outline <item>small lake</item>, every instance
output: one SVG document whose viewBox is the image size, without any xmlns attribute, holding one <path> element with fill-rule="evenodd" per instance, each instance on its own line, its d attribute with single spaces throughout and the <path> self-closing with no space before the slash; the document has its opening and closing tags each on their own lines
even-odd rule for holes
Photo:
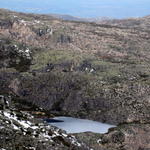
<svg viewBox="0 0 150 150">
<path fill-rule="evenodd" d="M 107 133 L 109 128 L 115 127 L 114 125 L 110 125 L 108 124 L 102 123 L 95 121 L 93 121 L 85 119 L 80 119 L 69 117 L 57 117 L 53 118 L 55 120 L 52 120 L 48 121 L 48 118 L 47 120 L 48 123 L 61 129 L 66 131 L 68 133 L 78 133 L 85 132 L 102 133 Z"/>
</svg>

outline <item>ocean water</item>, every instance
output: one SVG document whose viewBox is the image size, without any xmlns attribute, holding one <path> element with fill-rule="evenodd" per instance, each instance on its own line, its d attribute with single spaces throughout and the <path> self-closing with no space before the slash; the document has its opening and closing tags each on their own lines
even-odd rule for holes
<svg viewBox="0 0 150 150">
<path fill-rule="evenodd" d="M 85 132 L 102 133 L 107 133 L 109 128 L 115 127 L 114 125 L 110 125 L 108 124 L 102 123 L 95 121 L 88 120 L 84 119 L 80 119 L 69 117 L 55 117 L 54 119 L 63 121 L 65 122 L 62 122 L 48 123 L 59 128 L 66 131 L 68 133 L 80 133 Z"/>
<path fill-rule="evenodd" d="M 50 14 L 48 13 L 62 14 L 66 14 L 74 16 L 87 18 L 100 17 L 120 18 L 137 17 L 141 17 L 150 14 L 150 0 L 0 0 L 0 8 L 5 8 L 21 12 L 37 13 Z"/>
</svg>

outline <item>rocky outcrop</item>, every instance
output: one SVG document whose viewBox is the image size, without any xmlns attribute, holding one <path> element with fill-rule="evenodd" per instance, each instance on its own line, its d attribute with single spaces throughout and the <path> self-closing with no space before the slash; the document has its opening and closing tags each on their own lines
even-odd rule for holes
<svg viewBox="0 0 150 150">
<path fill-rule="evenodd" d="M 34 31 L 39 37 L 40 35 L 40 37 L 45 35 L 50 36 L 53 34 L 53 29 L 49 27 L 44 27 L 46 28 L 42 28 L 34 29 Z"/>
<path fill-rule="evenodd" d="M 125 124 L 120 126 L 116 129 L 113 130 L 115 131 L 111 131 L 107 134 L 103 136 L 99 143 L 101 145 L 105 147 L 105 145 L 108 149 L 121 150 L 119 149 L 128 150 L 141 150 L 150 149 L 149 141 L 150 137 L 149 134 L 150 134 L 149 130 L 150 126 L 149 124 Z"/>
<path fill-rule="evenodd" d="M 76 137 L 88 145 L 89 145 L 95 150 L 146 150 L 150 149 L 149 140 L 150 140 L 149 131 L 150 125 L 148 124 L 125 124 L 123 125 L 119 125 L 117 128 L 111 129 L 110 130 L 107 134 L 102 135 L 93 133 L 83 133 L 75 134 Z"/>
<path fill-rule="evenodd" d="M 15 150 L 17 149 L 22 150 L 20 149 L 31 150 L 46 150 L 53 149 L 51 150 L 62 149 L 66 149 L 71 150 L 69 149 L 76 150 L 86 150 L 91 149 L 84 144 L 78 141 L 75 137 L 71 135 L 67 135 L 64 131 L 61 131 L 61 130 L 46 124 L 41 120 L 35 118 L 27 112 L 19 111 L 15 108 L 15 110 L 11 110 L 11 106 L 8 107 L 8 105 L 3 103 L 3 106 L 7 105 L 7 110 L 6 107 L 0 110 L 0 137 L 1 141 L 0 146 L 1 149 Z M 6 97 L 2 96 L 0 102 L 2 102 L 2 100 L 6 99 Z M 6 102 L 8 103 L 7 99 Z"/>
<path fill-rule="evenodd" d="M 28 70 L 31 63 L 32 58 L 31 56 L 31 52 L 27 46 L 22 44 L 19 44 L 14 42 L 9 39 L 1 39 L 0 42 L 0 68 L 14 68 L 19 71 L 24 71 L 24 72 Z"/>
</svg>

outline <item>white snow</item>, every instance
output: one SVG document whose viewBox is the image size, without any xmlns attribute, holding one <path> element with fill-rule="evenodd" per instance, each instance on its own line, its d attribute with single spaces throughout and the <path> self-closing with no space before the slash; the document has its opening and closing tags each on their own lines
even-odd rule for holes
<svg viewBox="0 0 150 150">
<path fill-rule="evenodd" d="M 15 15 L 12 17 L 16 18 L 19 17 Z"/>
<path fill-rule="evenodd" d="M 27 129 L 28 128 L 31 126 L 31 122 L 23 120 L 18 120 L 16 116 L 14 115 L 9 114 L 11 113 L 5 112 L 4 113 L 5 117 L 9 118 L 10 121 L 14 120 L 15 121 L 16 121 L 22 126 Z M 14 129 L 18 130 L 19 129 L 16 125 L 12 124 L 14 128 Z"/>
<path fill-rule="evenodd" d="M 72 144 L 76 145 L 80 147 L 81 147 L 81 143 L 77 142 L 77 140 L 76 139 L 72 139 Z"/>
<path fill-rule="evenodd" d="M 34 147 L 25 147 L 26 149 L 31 150 L 36 150 L 36 148 Z"/>
<path fill-rule="evenodd" d="M 28 48 L 24 51 L 27 53 L 31 52 L 30 51 Z"/>
<path fill-rule="evenodd" d="M 98 138 L 97 143 L 99 143 L 103 140 L 99 139 Z"/>
<path fill-rule="evenodd" d="M 62 136 L 67 137 L 69 135 L 62 133 Z"/>
<path fill-rule="evenodd" d="M 17 121 L 25 128 L 29 128 L 31 125 L 27 123 L 27 122 L 23 120 L 24 121 Z"/>
<path fill-rule="evenodd" d="M 30 126 L 30 128 L 32 128 L 34 130 L 38 129 L 38 126 Z"/>
<path fill-rule="evenodd" d="M 19 130 L 19 126 L 18 128 L 17 126 L 13 124 L 13 128 L 16 130 Z"/>
<path fill-rule="evenodd" d="M 94 71 L 93 67 L 90 71 L 90 73 L 94 72 Z"/>
<path fill-rule="evenodd" d="M 40 23 L 40 21 L 38 20 L 34 20 L 35 23 Z"/>
<path fill-rule="evenodd" d="M 31 121 L 21 120 L 16 116 L 15 112 L 6 111 L 3 113 L 6 118 L 8 118 L 9 121 L 7 122 L 10 123 L 11 121 L 11 126 L 16 130 L 20 130 L 20 127 L 23 127 L 24 131 L 23 134 L 26 135 L 26 132 L 28 128 L 32 128 L 34 130 L 33 132 L 33 136 L 34 138 L 37 133 L 37 131 L 40 131 L 40 133 L 38 137 L 40 140 L 41 141 L 49 141 L 53 142 L 53 138 L 55 137 L 62 136 L 62 138 L 67 138 L 65 137 L 69 138 L 69 139 L 71 143 L 80 147 L 82 144 L 78 142 L 76 138 L 73 136 L 69 136 L 66 134 L 61 132 L 60 129 L 56 129 L 53 127 L 49 125 L 45 125 L 44 123 L 39 123 L 38 126 L 34 125 L 34 123 L 29 122 Z M 51 135 L 49 135 L 49 131 L 51 130 L 53 134 Z M 2 126 L 0 126 L 0 129 L 5 128 Z M 27 115 L 30 117 L 32 117 L 29 114 Z M 30 147 L 30 148 L 28 147 L 29 149 L 33 149 Z M 20 125 L 15 125 L 17 124 L 15 123 L 19 124 Z M 16 120 L 16 123 L 15 122 Z M 33 148 L 34 150 L 34 147 Z"/>
<path fill-rule="evenodd" d="M 19 21 L 22 23 L 26 23 L 26 21 L 22 19 L 22 20 Z"/>
<path fill-rule="evenodd" d="M 18 52 L 25 56 L 29 59 L 31 58 L 31 52 L 28 47 L 26 50 L 21 50 L 23 49 L 18 50 Z"/>
<path fill-rule="evenodd" d="M 24 53 L 24 51 L 20 49 L 18 52 L 20 53 Z"/>
</svg>

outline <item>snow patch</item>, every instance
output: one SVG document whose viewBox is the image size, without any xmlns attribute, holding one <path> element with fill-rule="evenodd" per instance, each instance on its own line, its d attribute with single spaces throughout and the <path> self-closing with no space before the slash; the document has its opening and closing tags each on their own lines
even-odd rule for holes
<svg viewBox="0 0 150 150">
<path fill-rule="evenodd" d="M 12 17 L 17 18 L 19 17 L 15 15 Z"/>
<path fill-rule="evenodd" d="M 39 24 L 41 22 L 38 20 L 34 20 L 35 23 Z"/>
<path fill-rule="evenodd" d="M 8 112 L 4 112 L 4 116 L 8 118 L 9 118 L 9 119 L 11 122 L 14 128 L 14 129 L 18 130 L 19 128 L 15 125 L 14 124 L 12 121 L 13 121 L 13 120 L 17 122 L 22 126 L 27 129 L 28 128 L 31 126 L 31 122 L 22 120 L 17 120 L 19 119 L 15 116 L 17 115 L 12 115 L 9 113 Z"/>
</svg>

